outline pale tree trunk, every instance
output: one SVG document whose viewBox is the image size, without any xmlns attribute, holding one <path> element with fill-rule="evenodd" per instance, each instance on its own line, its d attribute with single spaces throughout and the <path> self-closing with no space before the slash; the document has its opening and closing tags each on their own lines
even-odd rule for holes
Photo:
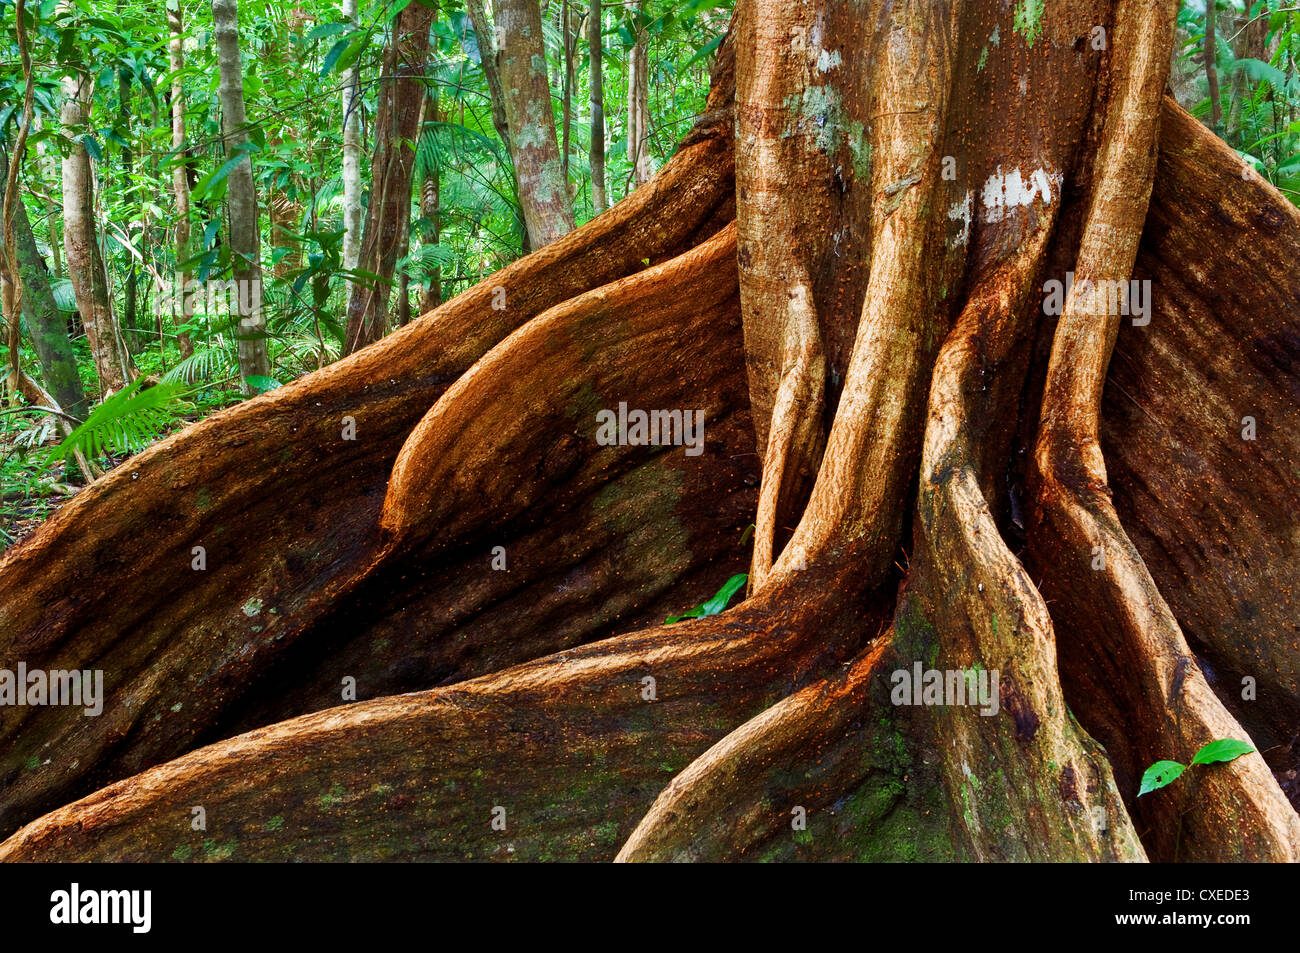
<svg viewBox="0 0 1300 953">
<path fill-rule="evenodd" d="M 0 860 L 156 860 L 200 854 L 204 840 L 175 821 L 195 803 L 239 826 L 230 859 L 1300 860 L 1294 728 L 1299 714 L 1300 389 L 1293 344 L 1300 332 L 1300 212 L 1165 95 L 1175 0 L 1061 0 L 1032 15 L 976 0 L 739 0 L 703 116 L 653 182 L 598 218 L 349 360 L 192 427 L 91 486 L 0 563 L 0 659 L 115 671 L 100 719 L 50 706 L 0 725 L 1 826 Z M 700 410 L 703 440 L 612 440 L 599 421 L 619 407 Z M 1256 749 L 1139 798 L 1143 769 L 1226 737 Z M 234 520 L 257 521 L 258 537 L 211 550 L 205 574 L 170 568 Z M 724 613 L 665 624 L 748 568 L 750 590 Z M 233 454 L 282 461 L 276 468 L 232 467 Z M 344 414 L 358 423 L 357 441 L 338 439 Z M 1101 293 L 1133 278 L 1151 292 Z"/>
<path fill-rule="evenodd" d="M 262 280 L 259 211 L 250 158 L 246 155 L 230 171 L 227 181 L 227 204 L 232 273 L 237 292 L 231 296 L 232 311 L 239 311 L 236 333 L 238 358 L 242 387 L 247 394 L 257 389 L 248 383 L 249 376 L 269 377 L 271 372 L 265 317 L 261 312 Z M 249 140 L 243 93 L 243 81 L 239 45 L 237 0 L 212 0 L 220 79 L 219 93 L 222 109 L 222 123 L 227 160 L 241 153 Z"/>
<path fill-rule="evenodd" d="M 631 188 L 639 187 L 651 178 L 653 171 L 649 150 L 649 101 L 648 36 L 641 22 L 644 4 L 634 3 L 631 7 L 635 25 L 635 43 L 628 56 L 627 148 L 627 158 L 631 167 Z"/>
<path fill-rule="evenodd" d="M 520 202 L 531 248 L 539 249 L 572 231 L 574 221 L 571 198 L 561 165 L 545 57 L 541 15 L 537 0 L 497 0 L 496 31 L 500 38 L 498 60 Z"/>
<path fill-rule="evenodd" d="M 359 68 L 355 62 L 344 71 L 342 83 L 343 137 L 342 170 L 343 190 L 343 224 L 345 232 L 342 250 L 342 263 L 345 270 L 351 271 L 357 267 L 362 239 L 362 220 L 360 101 Z M 342 0 L 343 19 L 354 26 L 358 23 L 357 0 Z"/>
<path fill-rule="evenodd" d="M 605 165 L 605 127 L 603 81 L 603 25 L 602 0 L 589 0 L 587 20 L 587 36 L 590 60 L 590 138 L 589 161 L 591 170 L 593 214 L 598 216 L 608 208 Z"/>
<path fill-rule="evenodd" d="M 172 190 L 176 208 L 174 246 L 177 268 L 169 300 L 174 323 L 179 326 L 185 323 L 191 315 L 187 290 L 194 274 L 183 264 L 193 256 L 191 241 L 191 202 L 187 162 L 185 120 L 186 107 L 183 80 L 180 74 L 184 67 L 184 30 L 183 15 L 178 3 L 173 10 L 170 6 L 167 12 L 169 31 L 169 66 L 174 75 L 170 91 L 171 141 L 173 153 Z M 183 358 L 193 354 L 193 346 L 188 334 L 180 333 L 177 340 Z"/>
<path fill-rule="evenodd" d="M 98 242 L 94 211 L 94 187 L 90 156 L 79 137 L 86 134 L 92 82 L 88 76 L 80 74 L 63 79 L 64 102 L 61 119 L 65 134 L 74 140 L 62 164 L 65 259 L 99 379 L 101 391 L 105 394 L 122 389 L 134 376 L 134 369 L 112 307 L 104 265 Z"/>
<path fill-rule="evenodd" d="M 419 132 L 419 122 L 426 89 L 424 77 L 433 11 L 414 2 L 401 11 L 393 26 L 393 35 L 384 56 L 384 74 L 374 126 L 375 142 L 371 166 L 372 180 L 358 267 L 381 278 L 353 284 L 348 304 L 345 349 L 346 355 L 384 337 L 388 327 L 389 282 L 393 279 L 397 262 L 408 242 L 415 152 L 413 144 Z"/>
</svg>

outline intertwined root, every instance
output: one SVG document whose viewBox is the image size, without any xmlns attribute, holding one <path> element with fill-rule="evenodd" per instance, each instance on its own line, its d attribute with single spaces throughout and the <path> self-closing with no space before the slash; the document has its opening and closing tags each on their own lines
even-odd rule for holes
<svg viewBox="0 0 1300 953">
<path fill-rule="evenodd" d="M 38 571 L 99 579 L 101 557 L 143 560 L 127 599 L 60 594 L 57 581 L 31 586 L 55 608 L 43 621 L 25 594 L 1 607 L 9 654 L 129 672 L 93 726 L 45 710 L 0 728 L 21 761 L 43 745 L 64 745 L 78 765 L 5 776 L 4 808 L 11 827 L 109 780 L 114 784 L 33 821 L 0 846 L 2 859 L 832 858 L 847 859 L 1295 859 L 1300 822 L 1260 754 L 1194 773 L 1196 783 L 1135 799 L 1144 766 L 1228 735 L 1283 746 L 1296 709 L 1297 642 L 1251 625 L 1252 613 L 1294 633 L 1296 442 L 1296 275 L 1269 271 L 1300 248 L 1300 220 L 1273 191 L 1236 171 L 1230 151 L 1173 106 L 1164 105 L 1161 173 L 1154 166 L 1173 3 L 1097 0 L 1045 18 L 1040 49 L 1015 38 L 988 70 L 959 36 L 993 31 L 997 14 L 980 4 L 873 3 L 872 70 L 854 62 L 850 24 L 818 51 L 819 3 L 787 4 L 741 3 L 705 121 L 677 160 L 627 204 L 349 361 L 198 427 L 105 479 L 0 566 L 0 580 Z M 1228 321 L 1208 320 L 1217 283 L 1290 282 L 1286 303 L 1231 299 L 1252 315 L 1256 362 L 1235 383 L 1198 381 L 1208 400 L 1251 405 L 1198 416 L 1123 359 L 1110 372 L 1142 419 L 1133 436 L 1099 416 L 1120 317 L 1090 312 L 1078 286 L 1055 328 L 1042 320 L 1041 281 L 1061 267 L 1093 281 L 1125 280 L 1135 273 L 1161 273 L 1160 327 L 1121 335 L 1119 355 L 1147 353 L 1171 374 L 1187 356 L 1244 351 Z M 1197 543 L 1193 487 L 1133 505 L 1171 471 L 1159 444 L 1177 426 L 1182 468 L 1250 514 L 1249 570 Z M 622 402 L 707 411 L 706 452 L 601 445 L 595 414 Z M 267 523 L 266 541 L 247 531 L 186 599 L 159 567 L 244 514 Z M 903 704 L 892 689 L 918 666 L 998 681 L 986 706 Z M 750 598 L 718 617 L 658 625 L 745 564 L 735 541 L 756 512 Z M 1246 208 L 1269 254 L 1177 271 L 1178 257 Z M 805 115 L 778 110 L 810 84 L 843 82 L 843 127 L 870 116 L 868 140 L 833 139 Z M 1255 409 L 1281 419 L 1259 451 L 1266 480 L 1230 480 L 1250 444 L 1225 442 L 1222 417 Z M 1192 649 L 1258 672 L 1260 707 L 1236 702 Z M 737 202 L 730 205 L 730 56 L 737 61 Z M 346 447 L 330 440 L 348 406 L 376 438 Z M 364 701 L 316 712 L 343 676 L 356 676 Z M 250 450 L 284 459 L 272 473 L 241 473 L 231 457 Z M 133 540 L 144 520 L 169 527 L 163 556 Z M 1075 39 L 1102 23 L 1115 47 L 1081 55 Z M 209 494 L 203 508 L 173 502 L 200 479 Z M 1220 619 L 1196 589 L 1201 575 L 1226 604 Z M 72 530 L 93 516 L 104 528 L 84 547 Z M 839 178 L 857 156 L 871 189 Z M 828 186 L 803 206 L 790 183 Z M 1101 447 L 1116 457 L 1114 506 Z M 192 807 L 205 807 L 208 832 L 190 830 Z M 199 456 L 214 440 L 225 452 L 209 468 Z M 1261 584 L 1288 593 L 1260 609 Z M 1038 339 L 1052 341 L 1051 361 L 1035 361 Z M 497 545 L 512 568 L 489 569 Z"/>
</svg>

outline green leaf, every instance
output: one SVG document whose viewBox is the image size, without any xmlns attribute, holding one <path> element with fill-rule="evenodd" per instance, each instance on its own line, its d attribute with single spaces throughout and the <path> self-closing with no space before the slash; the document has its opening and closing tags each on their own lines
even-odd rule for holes
<svg viewBox="0 0 1300 953">
<path fill-rule="evenodd" d="M 1205 765 L 1215 763 L 1229 762 L 1241 756 L 1256 751 L 1251 745 L 1236 739 L 1226 738 L 1209 742 L 1198 750 L 1191 761 L 1191 765 Z"/>
<path fill-rule="evenodd" d="M 348 32 L 352 30 L 352 24 L 346 22 L 323 23 L 310 30 L 305 38 L 306 42 L 311 42 L 326 37 Z"/>
<path fill-rule="evenodd" d="M 98 457 L 106 452 L 135 453 L 151 444 L 175 418 L 181 390 L 180 385 L 166 382 L 143 390 L 143 376 L 111 396 L 93 410 L 84 422 L 74 430 L 53 452 L 55 458 L 69 459 L 78 449 L 90 457 Z"/>
<path fill-rule="evenodd" d="M 275 379 L 271 377 L 260 375 L 250 375 L 244 379 L 249 387 L 253 389 L 260 394 L 281 387 L 281 383 Z"/>
<path fill-rule="evenodd" d="M 1162 760 L 1155 763 L 1146 769 L 1142 777 L 1138 797 L 1164 787 L 1176 780 L 1187 768 L 1177 761 Z"/>
<path fill-rule="evenodd" d="M 92 135 L 88 134 L 83 134 L 80 139 L 90 157 L 98 162 L 102 160 L 102 151 L 98 143 Z"/>
<path fill-rule="evenodd" d="M 672 624 L 688 618 L 701 618 L 717 615 L 723 612 L 732 598 L 746 583 L 748 578 L 747 574 L 742 573 L 732 576 L 711 599 L 678 616 L 669 617 L 664 624 Z"/>
<path fill-rule="evenodd" d="M 319 75 L 323 77 L 329 74 L 333 69 L 339 58 L 349 45 L 349 39 L 341 39 L 336 42 L 327 53 L 324 59 Z"/>
</svg>

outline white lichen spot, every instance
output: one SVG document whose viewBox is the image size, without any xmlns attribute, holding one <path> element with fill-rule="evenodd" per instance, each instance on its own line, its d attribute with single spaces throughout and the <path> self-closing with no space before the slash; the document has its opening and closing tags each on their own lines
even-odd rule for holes
<svg viewBox="0 0 1300 953">
<path fill-rule="evenodd" d="M 974 194 L 973 190 L 967 190 L 963 199 L 949 207 L 947 214 L 949 220 L 960 222 L 962 227 L 959 232 L 949 243 L 949 247 L 963 246 L 968 243 L 974 215 Z"/>
<path fill-rule="evenodd" d="M 996 172 L 988 178 L 983 187 L 981 220 L 986 223 L 1000 222 L 1017 209 L 1030 206 L 1038 199 L 1046 205 L 1051 205 L 1059 191 L 1064 177 L 1059 172 L 1050 172 L 1042 168 L 1035 170 L 1026 178 L 1017 167 L 1005 174 L 999 165 Z"/>
<path fill-rule="evenodd" d="M 252 618 L 259 614 L 263 605 L 263 600 L 255 597 L 250 599 L 242 606 L 242 611 L 247 617 Z"/>
<path fill-rule="evenodd" d="M 816 64 L 818 70 L 824 73 L 839 67 L 842 63 L 842 59 L 841 54 L 837 51 L 822 50 L 818 56 Z"/>
</svg>

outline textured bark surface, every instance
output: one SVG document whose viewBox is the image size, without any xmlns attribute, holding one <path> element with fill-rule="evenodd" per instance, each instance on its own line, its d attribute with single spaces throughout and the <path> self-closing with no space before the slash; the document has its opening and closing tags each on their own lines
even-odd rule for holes
<svg viewBox="0 0 1300 953">
<path fill-rule="evenodd" d="M 823 0 L 797 5 L 739 2 L 705 113 L 666 169 L 617 207 L 360 354 L 180 433 L 94 484 L 0 562 L 0 666 L 100 667 L 113 674 L 101 719 L 31 708 L 0 720 L 1 828 L 1 859 L 417 859 L 1296 860 L 1300 836 L 1295 800 L 1297 506 L 1300 215 L 1164 94 L 1175 10 L 1173 0 L 1079 0 L 1016 16 L 992 4 Z M 595 415 L 617 405 L 704 410 L 704 452 L 602 443 Z M 1229 736 L 1258 750 L 1138 799 L 1143 768 Z M 1132 277 L 1152 282 L 1150 321 L 1135 322 L 1089 290 Z M 749 567 L 749 596 L 720 615 L 662 624 Z M 993 690 L 976 702 L 899 694 L 923 669 Z M 211 541 L 205 574 L 185 569 L 197 541 Z M 249 454 L 281 462 L 275 470 L 239 468 Z M 205 806 L 208 832 L 189 830 L 191 806 Z M 165 527 L 163 548 L 139 538 L 142 526 Z M 1049 282 L 1076 279 L 1054 309 Z M 111 579 L 114 587 L 68 587 L 65 579 Z"/>
<path fill-rule="evenodd" d="M 496 0 L 496 26 L 499 39 L 498 64 L 518 196 L 531 249 L 539 249 L 570 232 L 574 225 L 572 204 L 560 157 L 544 49 L 541 12 L 537 0 Z"/>
</svg>

